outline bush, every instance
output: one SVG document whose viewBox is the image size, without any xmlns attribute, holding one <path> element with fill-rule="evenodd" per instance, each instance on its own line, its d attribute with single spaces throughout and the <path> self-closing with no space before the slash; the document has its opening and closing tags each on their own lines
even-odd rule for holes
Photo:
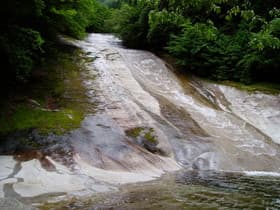
<svg viewBox="0 0 280 210">
<path fill-rule="evenodd" d="M 68 0 L 24 0 L 20 1 L 14 0 L 10 0 L 0 8 L 0 22 L 1 26 L 0 43 L 0 53 L 2 60 L 1 66 L 5 66 L 3 74 L 2 78 L 3 82 L 9 82 L 13 83 L 18 82 L 27 82 L 36 63 L 38 63 L 43 56 L 44 48 L 49 47 L 56 39 L 58 34 L 64 34 L 69 35 L 75 38 L 80 38 L 84 37 L 86 33 L 86 29 L 97 31 L 103 29 L 104 18 L 107 14 L 106 11 L 108 11 L 106 7 L 102 6 L 95 0 L 82 0 L 78 1 Z"/>
<path fill-rule="evenodd" d="M 218 37 L 218 30 L 212 25 L 203 24 L 197 23 L 198 24 L 193 24 L 189 21 L 184 24 L 184 28 L 182 34 L 176 36 L 172 36 L 172 38 L 168 45 L 167 49 L 171 54 L 177 58 L 179 64 L 187 67 L 191 70 L 202 76 L 209 75 L 211 68 L 211 62 L 208 58 L 209 48 L 214 44 Z M 212 49 L 213 53 L 220 53 L 218 51 L 216 52 Z"/>
<path fill-rule="evenodd" d="M 174 12 L 168 12 L 165 10 L 164 10 L 156 12 L 157 11 L 151 11 L 149 14 L 149 31 L 147 35 L 148 43 L 149 41 L 150 45 L 156 48 L 161 48 L 165 47 L 167 42 L 169 42 L 170 38 L 172 35 L 176 35 L 180 33 L 182 29 L 182 26 L 185 20 L 182 16 Z"/>
<path fill-rule="evenodd" d="M 12 79 L 15 81 L 26 82 L 29 78 L 32 70 L 34 66 L 35 60 L 39 60 L 38 53 L 40 54 L 42 51 L 42 45 L 44 42 L 39 32 L 35 31 L 31 29 L 18 27 L 10 27 L 8 31 L 1 35 L 0 44 L 2 51 L 2 53 L 6 55 L 8 59 L 8 65 L 9 71 L 7 75 Z"/>
<path fill-rule="evenodd" d="M 260 0 L 255 1 L 247 0 L 188 0 L 180 1 L 162 0 L 158 1 L 138 0 L 134 1 L 124 0 L 131 3 L 122 6 L 119 16 L 121 21 L 117 29 L 120 29 L 120 34 L 126 44 L 131 47 L 142 47 L 144 46 L 155 49 L 165 49 L 177 59 L 178 63 L 185 67 L 186 71 L 191 71 L 196 74 L 218 80 L 231 80 L 240 81 L 244 83 L 250 83 L 256 81 L 267 81 L 280 82 L 280 77 L 277 75 L 279 67 L 280 11 L 278 1 L 268 1 L 264 2 Z"/>
<path fill-rule="evenodd" d="M 149 27 L 148 19 L 148 15 L 151 9 L 149 2 L 145 3 L 147 2 L 141 0 L 137 6 L 133 7 L 126 4 L 123 5 L 120 10 L 120 14 L 123 14 L 120 16 L 119 25 L 119 32 L 123 40 L 124 44 L 130 47 L 139 48 L 147 48 L 148 44 L 147 40 L 147 36 Z"/>
</svg>

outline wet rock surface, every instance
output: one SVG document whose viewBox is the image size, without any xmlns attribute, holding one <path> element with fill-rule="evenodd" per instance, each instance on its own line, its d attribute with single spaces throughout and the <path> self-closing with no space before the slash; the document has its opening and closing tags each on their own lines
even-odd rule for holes
<svg viewBox="0 0 280 210">
<path fill-rule="evenodd" d="M 95 112 L 87 115 L 79 128 L 63 135 L 42 135 L 34 130 L 23 131 L 3 137 L 0 143 L 0 197 L 15 198 L 22 202 L 32 204 L 53 201 L 78 199 L 93 196 L 94 204 L 75 201 L 73 206 L 65 204 L 68 209 L 139 209 L 143 200 L 143 208 L 164 209 L 189 207 L 196 208 L 205 206 L 214 199 L 213 209 L 225 205 L 230 209 L 248 207 L 251 202 L 242 200 L 238 193 L 249 193 L 248 199 L 257 201 L 256 209 L 260 207 L 262 202 L 268 202 L 271 207 L 277 207 L 279 200 L 274 192 L 266 188 L 262 192 L 259 187 L 261 183 L 270 186 L 279 186 L 279 178 L 271 179 L 266 177 L 280 172 L 280 148 L 278 140 L 280 123 L 279 96 L 271 96 L 260 93 L 249 94 L 232 88 L 200 81 L 196 78 L 186 79 L 178 78 L 163 61 L 150 52 L 122 48 L 120 40 L 111 35 L 91 34 L 85 41 L 74 41 L 73 44 L 82 48 L 91 59 L 87 61 L 87 69 L 84 74 L 94 75 L 94 81 L 87 77 L 83 84 L 87 87 L 87 100 L 97 101 L 94 106 Z M 152 181 L 166 173 L 176 171 L 181 169 L 188 170 L 168 180 L 149 182 L 135 185 L 135 191 L 125 184 Z M 253 178 L 244 178 L 245 171 L 254 172 L 254 174 L 265 173 L 264 180 Z M 97 199 L 101 193 L 109 197 Z M 260 195 L 268 195 L 269 199 L 262 199 Z M 193 191 L 186 190 L 191 184 Z M 256 188 L 258 193 L 249 192 Z M 218 200 L 224 196 L 227 201 Z M 231 195 L 238 196 L 231 200 Z M 240 200 L 240 205 L 234 206 Z M 248 186 L 244 180 L 250 182 Z M 44 209 L 51 209 L 51 205 Z M 234 186 L 238 186 L 236 192 Z"/>
<path fill-rule="evenodd" d="M 86 210 L 86 209 L 103 210 L 114 209 L 112 210 L 123 209 L 127 210 L 136 209 L 150 209 L 154 210 L 161 209 L 230 209 L 262 209 L 266 208 L 271 209 L 277 209 L 280 207 L 279 198 L 279 186 L 280 182 L 277 177 L 268 177 L 262 176 L 258 177 L 250 176 L 245 176 L 239 173 L 231 173 L 208 171 L 183 171 L 173 174 L 166 174 L 160 179 L 155 181 L 139 184 L 132 184 L 121 187 L 119 192 L 115 193 L 107 193 L 85 200 L 73 200 L 65 203 L 53 204 L 47 204 L 48 208 L 56 210 L 64 208 Z"/>
</svg>

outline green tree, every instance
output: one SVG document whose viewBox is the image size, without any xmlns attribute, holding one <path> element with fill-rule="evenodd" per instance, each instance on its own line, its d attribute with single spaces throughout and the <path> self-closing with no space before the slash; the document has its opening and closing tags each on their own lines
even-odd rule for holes
<svg viewBox="0 0 280 210">
<path fill-rule="evenodd" d="M 87 30 L 92 31 L 103 31 L 104 16 L 107 16 L 107 7 L 103 6 L 95 0 L 82 0 L 78 1 L 70 0 L 9 0 L 0 9 L 0 22 L 1 26 L 0 43 L 0 53 L 2 60 L 2 66 L 5 66 L 1 79 L 1 84 L 20 82 L 27 82 L 30 77 L 35 65 L 39 64 L 41 59 L 50 46 L 56 41 L 58 34 L 64 34 L 69 35 L 75 38 L 81 38 L 85 36 Z"/>
</svg>

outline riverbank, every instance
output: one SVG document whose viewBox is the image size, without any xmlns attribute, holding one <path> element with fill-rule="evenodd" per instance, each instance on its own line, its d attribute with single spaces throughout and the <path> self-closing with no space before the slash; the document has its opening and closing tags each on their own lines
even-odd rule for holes
<svg viewBox="0 0 280 210">
<path fill-rule="evenodd" d="M 276 83 L 255 82 L 254 82 L 250 84 L 245 84 L 240 82 L 232 81 L 222 81 L 212 80 L 208 78 L 198 77 L 201 80 L 212 83 L 233 87 L 238 89 L 244 91 L 251 93 L 258 92 L 275 95 L 280 94 L 280 84 Z M 175 72 L 179 77 L 184 77 L 182 78 L 189 77 L 194 77 L 194 75 L 190 73 L 189 73 L 181 66 L 177 64 L 176 58 L 175 58 L 163 51 L 155 51 L 154 53 L 158 56 L 165 61 L 169 68 Z"/>
<path fill-rule="evenodd" d="M 89 105 L 88 97 L 86 94 L 86 89 L 83 83 L 84 82 L 83 73 L 86 69 L 87 59 L 81 50 L 74 46 L 64 44 L 60 44 L 54 54 L 47 58 L 42 65 L 37 67 L 34 72 L 32 79 L 29 83 L 21 86 L 17 86 L 1 101 L 0 124 L 0 135 L 4 136 L 10 133 L 33 129 L 37 130 L 39 133 L 46 134 L 50 133 L 61 134 L 79 127 L 80 124 L 87 112 L 92 112 L 95 106 Z"/>
<path fill-rule="evenodd" d="M 37 67 L 34 73 L 32 81 L 29 84 L 22 87 L 18 86 L 1 101 L 0 108 L 0 136 L 4 136 L 10 133 L 32 129 L 36 129 L 39 133 L 46 134 L 50 133 L 61 134 L 79 127 L 87 112 L 88 113 L 94 112 L 94 105 L 89 103 L 89 99 L 86 93 L 86 88 L 83 84 L 83 79 L 82 71 L 86 71 L 86 63 L 91 62 L 96 58 L 92 57 L 90 58 L 78 48 L 70 44 L 71 40 L 69 42 L 65 41 L 58 48 L 58 49 L 52 57 L 48 57 L 41 66 Z M 262 92 L 268 94 L 280 94 L 280 85 L 271 83 L 256 83 L 248 85 L 232 81 L 215 81 L 205 78 L 199 78 L 204 81 L 224 85 L 236 88 L 240 90 L 252 93 L 255 92 Z M 175 58 L 163 52 L 154 52 L 161 58 L 166 61 L 166 66 L 180 77 L 185 78 L 190 78 L 194 76 L 185 72 L 176 62 Z"/>
<path fill-rule="evenodd" d="M 150 198 L 153 203 L 157 200 L 164 200 L 154 205 L 155 209 L 174 206 L 193 207 L 189 202 L 197 195 L 196 208 L 206 207 L 211 199 L 216 207 L 225 206 L 229 208 L 233 205 L 246 207 L 252 204 L 238 194 L 249 194 L 248 200 L 259 200 L 258 206 L 264 207 L 264 202 L 273 207 L 278 205 L 274 191 L 265 188 L 265 194 L 269 194 L 270 200 L 254 194 L 252 189 L 262 190 L 263 181 L 256 178 L 248 180 L 253 183 L 246 192 L 247 176 L 271 176 L 279 173 L 280 164 L 279 145 L 279 96 L 260 93 L 249 94 L 232 87 L 206 82 L 193 77 L 181 77 L 171 70 L 168 64 L 151 52 L 124 48 L 119 39 L 112 35 L 104 34 L 90 34 L 85 40 L 70 41 L 76 46 L 80 46 L 84 53 L 87 68 L 81 71 L 81 79 L 86 96 L 85 110 L 92 109 L 92 114 L 86 115 L 79 128 L 60 135 L 52 134 L 45 136 L 32 131 L 25 140 L 19 132 L 17 144 L 13 136 L 0 147 L 0 169 L 1 173 L 0 188 L 0 197 L 9 197 L 17 199 L 25 204 L 34 205 L 47 209 L 62 208 L 85 209 L 99 207 L 104 209 L 118 207 L 125 209 L 142 207 L 138 204 L 130 204 Z M 76 101 L 82 105 L 83 100 L 76 96 L 75 82 L 68 79 L 66 83 L 71 86 L 72 94 L 61 94 L 71 104 Z M 276 177 L 275 179 L 266 178 L 265 186 L 277 186 L 280 180 Z M 171 184 L 161 188 L 167 183 L 159 181 L 164 174 L 171 174 Z M 166 198 L 161 192 L 172 191 Z M 182 177 L 177 178 L 176 173 L 183 172 Z M 208 202 L 199 202 L 204 196 Z M 172 192 L 188 192 L 181 195 Z M 229 200 L 222 202 L 221 197 Z M 28 142 L 24 148 L 22 142 Z M 132 184 L 132 189 L 126 184 Z M 232 201 L 232 195 L 237 198 Z M 222 187 L 217 190 L 217 185 Z M 149 201 L 145 205 L 150 206 Z M 69 92 L 67 87 L 65 93 Z"/>
</svg>

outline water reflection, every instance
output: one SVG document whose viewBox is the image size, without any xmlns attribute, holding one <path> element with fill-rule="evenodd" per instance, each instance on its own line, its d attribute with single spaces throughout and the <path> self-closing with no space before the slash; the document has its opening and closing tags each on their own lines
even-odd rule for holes
<svg viewBox="0 0 280 210">
<path fill-rule="evenodd" d="M 182 172 L 176 176 L 174 182 L 173 181 L 157 186 L 153 184 L 144 186 L 142 189 L 137 189 L 127 192 L 122 196 L 123 202 L 121 205 L 117 206 L 110 205 L 110 208 L 115 209 L 280 209 L 280 179 L 275 177 L 250 177 L 234 173 L 221 173 L 210 171 L 199 172 L 197 171 L 188 171 L 186 172 Z M 109 206 L 104 205 L 93 209 L 105 209 Z M 113 203 L 116 204 L 120 201 Z"/>
<path fill-rule="evenodd" d="M 149 209 L 153 210 L 164 209 L 168 210 L 173 209 L 237 209 L 263 209 L 272 210 L 280 208 L 280 178 L 276 177 L 246 176 L 242 174 L 211 171 L 182 171 L 175 174 L 167 174 L 159 180 L 139 184 L 135 184 L 123 186 L 119 192 L 100 195 L 89 199 L 85 201 L 77 200 L 62 204 L 48 206 L 46 209 L 65 209 L 80 210 L 87 209 L 95 210 L 140 209 Z"/>
</svg>

